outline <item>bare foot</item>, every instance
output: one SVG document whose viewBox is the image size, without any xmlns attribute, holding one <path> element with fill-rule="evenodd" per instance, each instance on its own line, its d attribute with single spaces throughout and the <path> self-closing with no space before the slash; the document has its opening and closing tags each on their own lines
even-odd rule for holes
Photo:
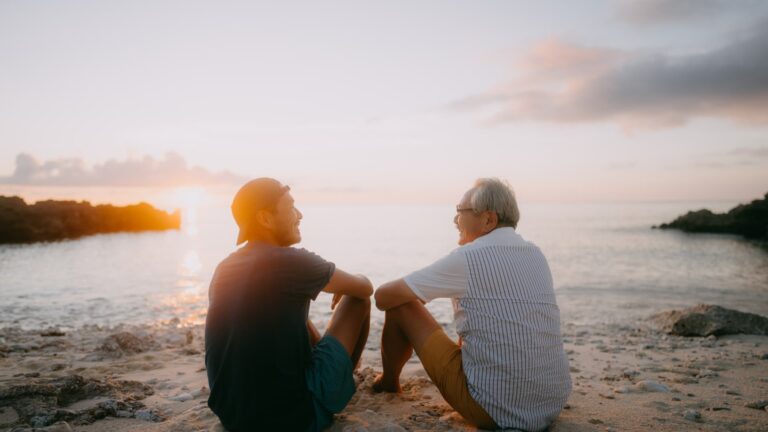
<svg viewBox="0 0 768 432">
<path fill-rule="evenodd" d="M 374 380 L 372 386 L 372 390 L 377 393 L 384 392 L 397 393 L 401 392 L 401 388 L 398 381 L 392 382 L 392 380 L 384 380 L 383 374 L 379 374 Z"/>
</svg>

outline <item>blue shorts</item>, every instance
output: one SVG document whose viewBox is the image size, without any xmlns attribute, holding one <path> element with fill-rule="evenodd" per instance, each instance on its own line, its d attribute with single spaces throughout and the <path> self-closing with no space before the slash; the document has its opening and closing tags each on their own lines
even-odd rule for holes
<svg viewBox="0 0 768 432">
<path fill-rule="evenodd" d="M 326 335 L 319 340 L 312 350 L 312 366 L 305 371 L 307 387 L 313 397 L 316 419 L 317 430 L 321 430 L 329 426 L 333 421 L 333 414 L 341 412 L 346 406 L 354 394 L 356 389 L 352 373 L 353 367 L 350 357 L 340 342 L 334 336 Z"/>
</svg>

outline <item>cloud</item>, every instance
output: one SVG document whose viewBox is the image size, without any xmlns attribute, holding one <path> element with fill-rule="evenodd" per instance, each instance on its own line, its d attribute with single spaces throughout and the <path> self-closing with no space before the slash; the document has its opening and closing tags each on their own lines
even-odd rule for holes
<svg viewBox="0 0 768 432">
<path fill-rule="evenodd" d="M 754 158 L 768 158 L 768 147 L 745 148 L 741 147 L 743 148 L 738 148 L 734 149 L 729 152 L 730 155 L 743 156 Z"/>
<path fill-rule="evenodd" d="M 693 18 L 705 17 L 722 11 L 728 7 L 729 3 L 738 2 L 738 0 L 626 0 L 619 3 L 617 13 L 620 18 L 631 23 L 641 25 L 649 25 L 673 22 Z"/>
<path fill-rule="evenodd" d="M 717 49 L 685 56 L 671 56 L 663 54 L 640 54 L 603 48 L 581 46 L 553 38 L 536 45 L 518 63 L 519 75 L 508 82 L 486 92 L 453 102 L 448 107 L 457 110 L 492 109 L 493 113 L 487 121 L 492 124 L 529 120 L 556 122 L 586 122 L 609 121 L 628 129 L 657 128 L 680 126 L 696 117 L 718 117 L 745 124 L 768 125 L 768 21 L 746 31 L 738 38 Z"/>
<path fill-rule="evenodd" d="M 169 152 L 160 160 L 147 155 L 140 159 L 129 159 L 122 161 L 112 159 L 88 169 L 83 161 L 77 158 L 52 160 L 40 163 L 30 154 L 21 153 L 16 156 L 16 166 L 12 175 L 0 178 L 0 183 L 5 184 L 63 186 L 157 186 L 170 187 L 200 185 L 239 184 L 245 182 L 246 178 L 226 171 L 213 173 L 199 166 L 188 167 L 184 158 L 176 153 Z"/>
</svg>

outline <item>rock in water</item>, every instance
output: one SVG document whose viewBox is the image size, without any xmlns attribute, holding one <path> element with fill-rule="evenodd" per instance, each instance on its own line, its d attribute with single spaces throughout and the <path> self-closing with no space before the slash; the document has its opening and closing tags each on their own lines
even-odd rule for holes
<svg viewBox="0 0 768 432">
<path fill-rule="evenodd" d="M 762 335 L 768 335 L 768 318 L 758 315 L 724 308 L 719 306 L 701 304 L 691 308 L 680 310 L 675 310 L 659 313 L 652 318 L 658 322 L 667 333 L 682 336 L 702 336 L 736 334 L 740 333 Z"/>
<path fill-rule="evenodd" d="M 747 238 L 765 241 L 768 240 L 768 192 L 763 199 L 755 200 L 748 204 L 738 205 L 725 214 L 716 214 L 706 209 L 689 212 L 685 215 L 679 217 L 669 224 L 662 224 L 657 228 L 666 229 L 679 229 L 686 232 L 699 233 L 725 233 L 742 235 Z"/>
</svg>

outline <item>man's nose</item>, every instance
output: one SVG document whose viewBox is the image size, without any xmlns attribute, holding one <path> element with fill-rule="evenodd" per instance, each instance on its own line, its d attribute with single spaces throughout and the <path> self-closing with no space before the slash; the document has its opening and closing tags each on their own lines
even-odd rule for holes
<svg viewBox="0 0 768 432">
<path fill-rule="evenodd" d="M 300 221 L 303 217 L 303 215 L 301 211 L 297 209 L 295 209 L 297 216 L 297 217 Z"/>
</svg>

